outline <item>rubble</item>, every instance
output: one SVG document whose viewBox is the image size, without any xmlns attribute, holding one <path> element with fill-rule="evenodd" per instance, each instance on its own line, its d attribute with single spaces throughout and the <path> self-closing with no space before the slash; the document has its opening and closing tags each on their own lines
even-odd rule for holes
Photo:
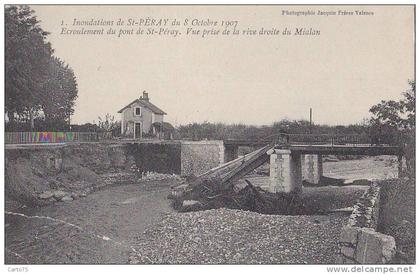
<svg viewBox="0 0 420 274">
<path fill-rule="evenodd" d="M 176 174 L 166 174 L 154 172 L 143 172 L 145 173 L 141 173 L 141 175 L 139 179 L 137 180 L 140 182 L 154 181 L 159 180 L 173 179 L 174 180 L 180 181 L 182 180 L 180 176 Z"/>
<path fill-rule="evenodd" d="M 335 254 L 339 251 L 337 243 L 341 227 L 345 222 L 346 216 L 339 214 L 324 216 L 300 216 L 266 215 L 247 211 L 226 209 L 222 208 L 202 211 L 182 213 L 172 213 L 167 215 L 158 223 L 148 229 L 136 239 L 136 243 L 133 247 L 138 251 L 130 253 L 129 264 L 285 264 L 300 264 L 304 263 L 315 264 L 332 264 L 335 260 Z"/>
<path fill-rule="evenodd" d="M 40 200 L 41 199 L 43 199 L 47 200 L 53 197 L 55 195 L 50 191 L 46 191 L 42 193 L 39 195 Z"/>
<path fill-rule="evenodd" d="M 180 211 L 186 212 L 189 211 L 197 211 L 203 209 L 203 204 L 197 201 L 191 200 L 184 200 L 181 207 Z"/>
<path fill-rule="evenodd" d="M 73 198 L 70 196 L 65 196 L 60 200 L 64 202 L 69 201 L 73 201 Z"/>
<path fill-rule="evenodd" d="M 55 192 L 54 190 L 53 195 L 56 200 L 60 200 L 67 195 L 67 193 L 63 191 L 59 190 L 56 191 Z"/>
</svg>

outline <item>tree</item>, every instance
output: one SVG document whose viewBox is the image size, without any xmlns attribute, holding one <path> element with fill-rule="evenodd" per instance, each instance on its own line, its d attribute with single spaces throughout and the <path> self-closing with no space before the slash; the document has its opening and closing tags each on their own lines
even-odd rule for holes
<svg viewBox="0 0 420 274">
<path fill-rule="evenodd" d="M 400 103 L 403 109 L 403 111 L 406 115 L 406 118 L 403 123 L 404 123 L 406 128 L 414 129 L 415 127 L 415 109 L 416 105 L 415 96 L 416 85 L 414 80 L 412 81 L 408 81 L 409 85 L 410 85 L 410 89 L 409 89 L 403 93 L 404 99 L 400 101 Z"/>
<path fill-rule="evenodd" d="M 73 114 L 75 101 L 78 92 L 76 79 L 73 71 L 70 67 L 57 57 L 52 57 L 48 69 L 48 79 L 44 82 L 43 87 L 44 92 L 40 95 L 42 100 L 42 109 L 45 116 L 45 120 L 53 124 L 64 124 L 69 123 L 69 117 Z"/>
<path fill-rule="evenodd" d="M 394 135 L 395 137 L 403 147 L 409 177 L 415 175 L 415 86 L 416 88 L 415 81 L 408 80 L 410 88 L 403 93 L 403 98 L 398 101 L 382 101 L 378 104 L 371 107 L 370 111 L 373 115 L 371 122 L 371 129 L 379 128 L 383 133 L 386 136 Z"/>
<path fill-rule="evenodd" d="M 387 124 L 392 127 L 401 130 L 409 130 L 415 128 L 415 81 L 409 81 L 410 89 L 409 89 L 403 93 L 403 99 L 396 101 L 391 100 L 387 101 L 382 101 L 378 104 L 371 107 L 370 112 L 374 115 L 372 119 L 374 123 Z"/>
<path fill-rule="evenodd" d="M 50 44 L 46 39 L 48 33 L 42 30 L 33 10 L 25 5 L 11 5 L 5 7 L 5 111 L 11 125 L 16 121 L 25 123 L 30 122 L 30 129 L 34 131 L 34 120 L 43 122 L 42 128 L 56 129 L 61 128 L 68 124 L 70 115 L 74 113 L 74 103 L 77 96 L 77 83 L 74 73 L 70 67 L 58 58 L 53 56 L 53 50 Z"/>
<path fill-rule="evenodd" d="M 10 121 L 13 122 L 15 119 L 31 121 L 31 127 L 33 127 L 34 116 L 41 110 L 41 102 L 42 84 L 48 76 L 48 72 L 47 68 L 53 51 L 49 43 L 45 41 L 47 33 L 40 28 L 39 22 L 33 14 L 33 11 L 27 6 L 16 6 L 14 5 L 5 7 L 5 110 Z"/>
<path fill-rule="evenodd" d="M 110 139 L 114 134 L 114 136 L 119 134 L 121 129 L 120 128 L 120 122 L 115 120 L 114 116 L 113 116 L 108 113 L 107 113 L 104 118 L 98 117 L 98 126 L 101 130 L 105 132 L 104 137 Z"/>
</svg>

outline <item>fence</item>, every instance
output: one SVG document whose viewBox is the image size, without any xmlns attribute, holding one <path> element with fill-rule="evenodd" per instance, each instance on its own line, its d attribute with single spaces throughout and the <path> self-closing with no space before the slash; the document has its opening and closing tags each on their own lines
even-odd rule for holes
<svg viewBox="0 0 420 274">
<path fill-rule="evenodd" d="M 371 144 L 371 139 L 368 135 L 358 134 L 342 135 L 320 134 L 286 134 L 288 143 L 294 143 L 317 144 L 327 144 L 331 145 L 348 144 Z"/>
<path fill-rule="evenodd" d="M 41 143 L 56 143 L 79 142 L 96 142 L 103 138 L 106 135 L 102 133 L 92 132 L 5 132 L 5 144 L 18 144 Z"/>
</svg>

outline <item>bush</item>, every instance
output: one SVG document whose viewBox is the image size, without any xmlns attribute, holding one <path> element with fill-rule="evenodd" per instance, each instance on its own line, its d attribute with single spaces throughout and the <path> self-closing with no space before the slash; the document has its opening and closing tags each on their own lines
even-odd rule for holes
<svg viewBox="0 0 420 274">
<path fill-rule="evenodd" d="M 399 257 L 401 262 L 411 263 L 415 263 L 415 180 L 408 178 L 400 178 L 402 179 L 388 180 L 381 183 L 381 200 L 379 222 L 378 230 L 395 238 L 398 250 Z"/>
</svg>

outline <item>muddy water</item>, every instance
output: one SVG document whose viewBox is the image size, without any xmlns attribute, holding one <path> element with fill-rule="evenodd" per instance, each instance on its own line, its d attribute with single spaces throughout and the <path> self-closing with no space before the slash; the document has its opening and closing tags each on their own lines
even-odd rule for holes
<svg viewBox="0 0 420 274">
<path fill-rule="evenodd" d="M 147 228 L 161 219 L 163 215 L 172 211 L 167 196 L 169 189 L 170 181 L 161 181 L 139 185 L 132 185 L 112 186 L 77 200 L 41 208 L 16 210 L 12 212 L 6 211 L 6 264 L 123 264 L 127 263 L 129 252 L 137 252 L 132 246 L 135 238 Z"/>
</svg>

